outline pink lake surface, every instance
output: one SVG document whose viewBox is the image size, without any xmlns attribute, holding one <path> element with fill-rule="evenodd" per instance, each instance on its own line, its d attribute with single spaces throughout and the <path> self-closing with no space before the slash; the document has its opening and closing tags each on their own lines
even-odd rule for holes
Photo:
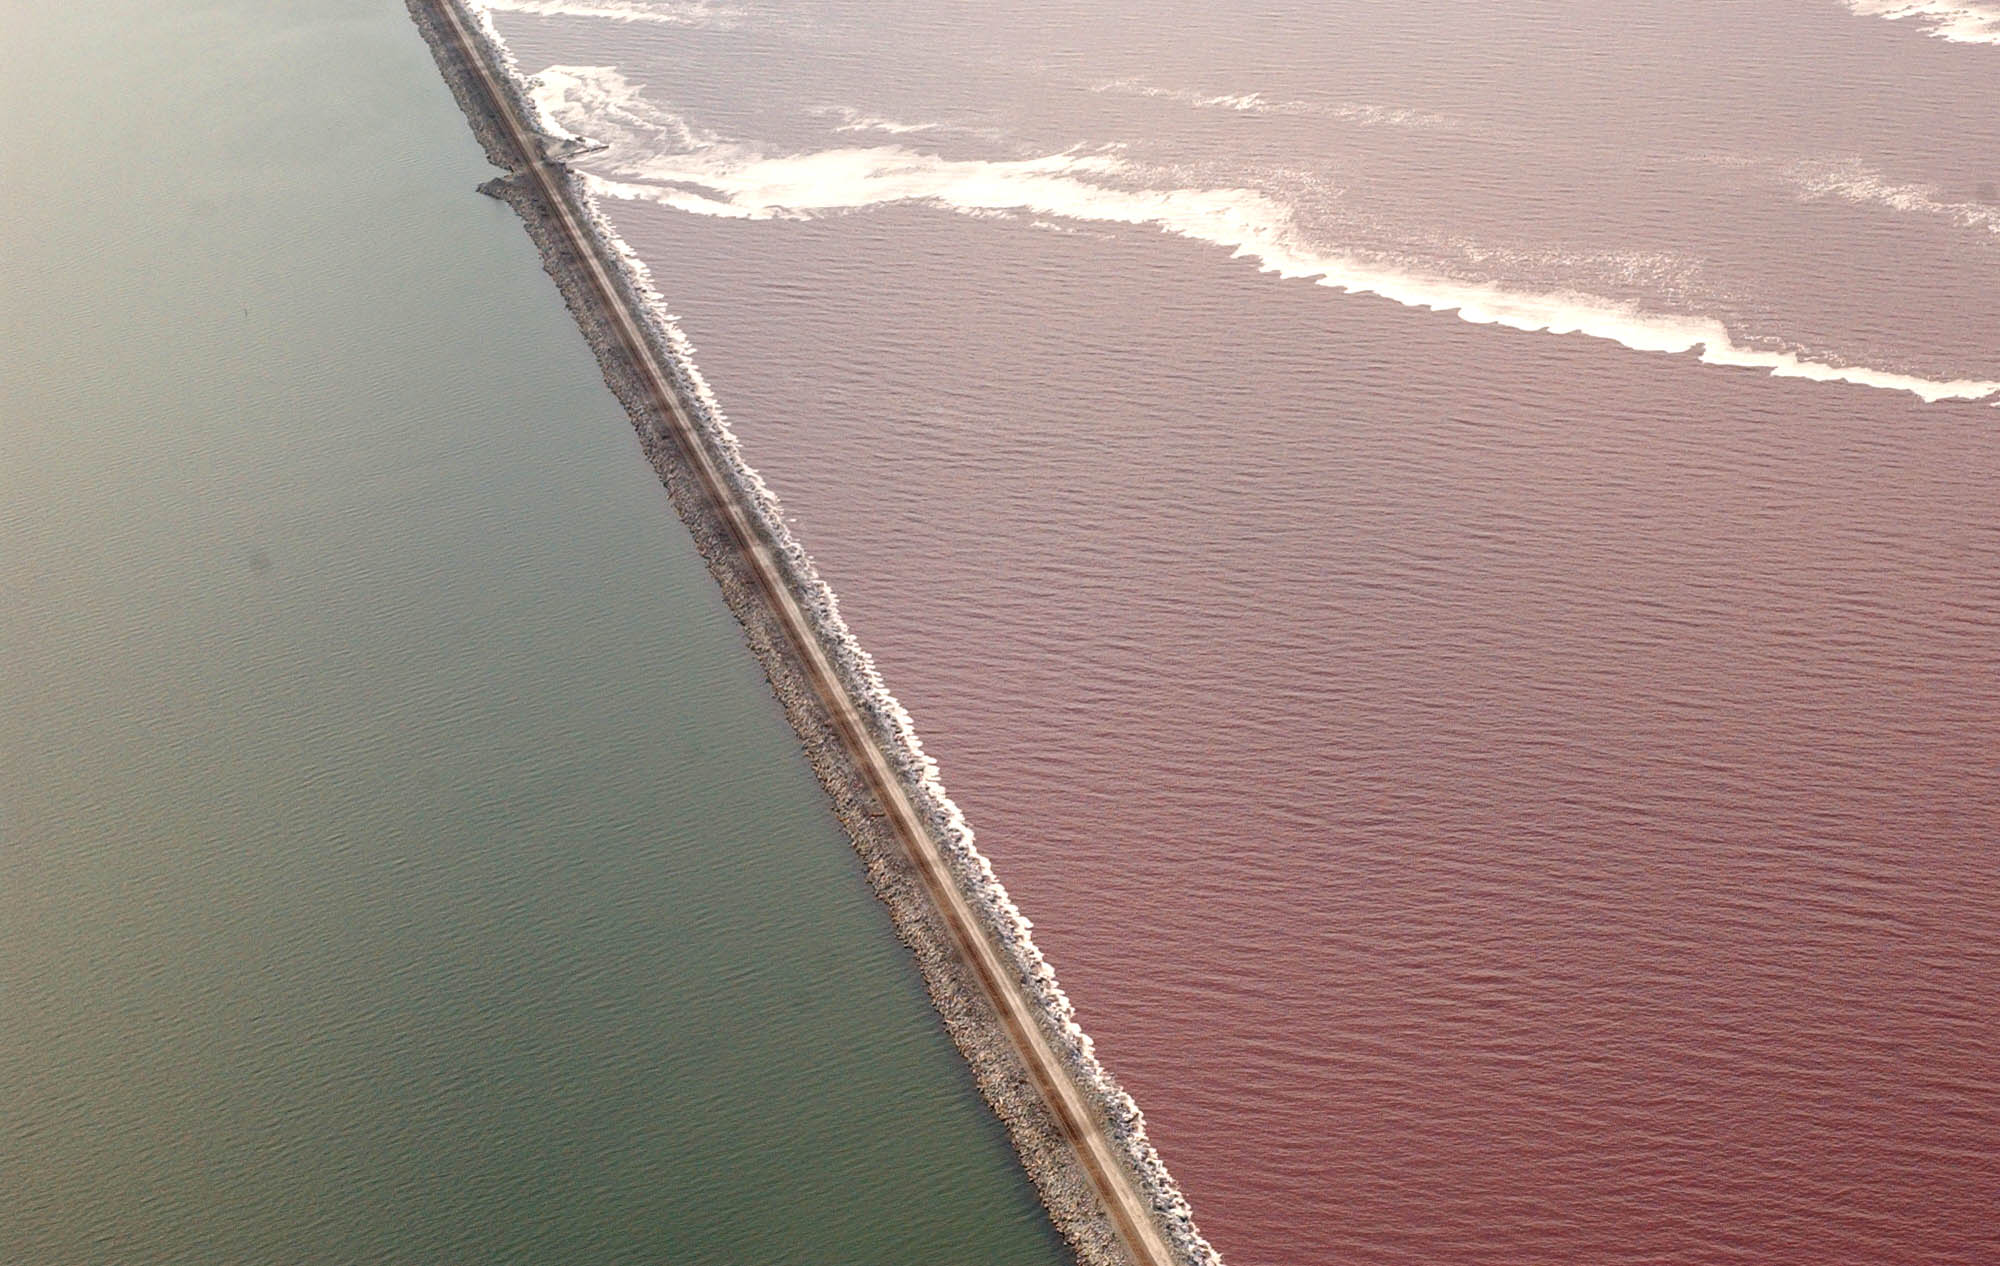
<svg viewBox="0 0 2000 1266">
<path fill-rule="evenodd" d="M 1115 220 L 1090 188 L 1012 214 L 973 204 L 1038 156 L 1107 155 L 1101 187 L 1255 192 L 1315 249 L 1421 277 L 1723 323 L 1737 344 L 1938 381 L 2000 378 L 2000 50 L 1836 3 L 1669 6 L 1628 0 L 1609 6 L 1206 6 L 938 10 L 829 3 L 655 22 L 501 15 L 527 66 L 617 67 L 631 97 L 579 99 L 568 125 L 613 142 L 590 169 L 656 191 L 606 203 L 699 347 L 699 362 L 923 736 L 1113 1069 L 1136 1094 L 1205 1231 L 1231 1263 L 1977 1263 L 2000 1260 L 2000 416 L 1985 403 L 1764 376 L 1574 335 L 1516 331 L 1260 272 L 1217 237 Z"/>
<path fill-rule="evenodd" d="M 938 295 L 904 225 L 853 291 L 811 301 L 847 341 L 827 350 L 758 348 L 757 313 L 787 302 L 771 260 L 732 274 L 700 231 L 678 248 L 706 253 L 720 280 L 699 336 L 743 416 L 753 447 L 923 734 L 1111 1064 L 1136 1095 L 1217 1246 L 1243 1261 L 1979 1261 L 1998 1248 L 2000 852 L 2000 449 L 1989 413 L 1717 371 L 1489 331 L 1285 286 L 1245 307 L 1263 315 L 1195 338 Z M 1215 258 L 1188 260 L 1150 286 L 1080 250 L 1059 265 L 1082 289 L 1120 290 L 1132 312 L 1188 311 L 1205 295 L 1270 285 Z M 934 330 L 903 383 L 843 368 L 842 352 L 894 351 L 912 330 Z M 1261 354 L 1309 321 L 1331 352 L 1309 367 Z M 1401 376 L 1427 363 L 1453 369 L 1414 400 Z M 1686 412 L 1663 426 L 1658 401 L 1670 392 Z"/>
</svg>

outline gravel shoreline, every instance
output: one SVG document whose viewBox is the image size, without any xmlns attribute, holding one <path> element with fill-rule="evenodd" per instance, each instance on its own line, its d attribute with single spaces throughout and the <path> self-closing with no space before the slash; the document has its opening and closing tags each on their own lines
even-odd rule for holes
<svg viewBox="0 0 2000 1266">
<path fill-rule="evenodd" d="M 983 990 L 961 955 L 866 780 L 857 769 L 712 498 L 692 473 L 675 431 L 653 401 L 644 376 L 594 294 L 588 271 L 532 180 L 523 177 L 507 131 L 490 115 L 482 82 L 440 20 L 437 6 L 454 0 L 405 0 L 488 159 L 504 172 L 480 188 L 516 209 L 598 361 L 607 383 L 624 405 L 644 450 L 740 624 L 903 941 L 915 953 L 933 1003 L 988 1102 L 1005 1126 L 1054 1223 L 1086 1266 L 1121 1266 L 1131 1260 L 1053 1113 L 1030 1078 Z M 564 173 L 575 205 L 584 210 L 625 301 L 641 318 L 657 361 L 672 368 L 680 401 L 785 570 L 788 588 L 821 625 L 821 642 L 928 824 L 957 882 L 1037 1005 L 1042 1028 L 1107 1131 L 1178 1259 L 1189 1266 L 1220 1262 L 1194 1226 L 1187 1204 L 1145 1136 L 1142 1116 L 1098 1062 L 1026 927 L 940 789 L 903 716 L 840 620 L 831 596 L 776 515 L 775 501 L 740 457 L 692 368 L 686 342 L 662 322 L 645 273 L 593 212 L 575 176 Z M 460 10 L 491 63 L 512 72 L 511 60 L 475 13 Z M 522 118 L 535 118 L 511 72 L 503 77 Z M 553 160 L 574 151 L 548 140 Z"/>
</svg>

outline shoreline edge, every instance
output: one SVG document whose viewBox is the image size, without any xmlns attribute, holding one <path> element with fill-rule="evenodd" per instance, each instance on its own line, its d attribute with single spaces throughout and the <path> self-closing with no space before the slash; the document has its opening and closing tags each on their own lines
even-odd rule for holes
<svg viewBox="0 0 2000 1266">
<path fill-rule="evenodd" d="M 1220 1258 L 1195 1227 L 1190 1207 L 1148 1139 L 1136 1105 L 1103 1068 L 1021 917 L 944 792 L 909 722 L 842 621 L 833 595 L 782 521 L 775 497 L 746 463 L 692 361 L 692 348 L 663 312 L 649 272 L 603 219 L 580 179 L 562 162 L 581 148 L 543 130 L 513 59 L 482 8 L 459 0 L 406 0 L 406 5 L 489 161 L 503 172 L 480 188 L 517 210 L 649 458 L 743 630 L 900 937 L 915 955 L 934 1006 L 1020 1156 L 1054 1223 L 1085 1266 L 1220 1266 Z"/>
</svg>

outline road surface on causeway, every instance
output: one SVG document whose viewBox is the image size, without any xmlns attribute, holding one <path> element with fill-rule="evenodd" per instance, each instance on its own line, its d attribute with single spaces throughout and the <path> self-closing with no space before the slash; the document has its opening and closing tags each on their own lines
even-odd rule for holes
<svg viewBox="0 0 2000 1266">
<path fill-rule="evenodd" d="M 1118 1155 L 1119 1148 L 1070 1076 L 1039 1023 L 1040 1005 L 1019 982 L 981 917 L 964 895 L 860 709 L 843 684 L 764 537 L 724 476 L 605 262 L 537 132 L 527 126 L 499 79 L 506 71 L 489 64 L 455 0 L 429 0 L 466 64 L 477 76 L 492 120 L 498 125 L 552 220 L 588 273 L 591 292 L 673 437 L 741 557 L 761 598 L 780 625 L 853 765 L 877 800 L 960 954 L 983 990 L 1030 1080 L 1049 1108 L 1136 1266 L 1177 1266 L 1177 1259 L 1152 1215 L 1150 1203 Z"/>
</svg>

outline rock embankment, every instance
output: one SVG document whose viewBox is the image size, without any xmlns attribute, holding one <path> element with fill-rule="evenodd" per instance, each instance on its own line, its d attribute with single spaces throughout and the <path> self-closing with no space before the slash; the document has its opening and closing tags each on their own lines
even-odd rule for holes
<svg viewBox="0 0 2000 1266">
<path fill-rule="evenodd" d="M 1177 1261 L 1189 1266 L 1220 1263 L 1196 1228 L 1186 1201 L 1147 1138 L 1139 1109 L 1102 1067 L 1023 919 L 977 848 L 905 715 L 840 617 L 837 601 L 783 521 L 775 498 L 747 462 L 696 368 L 688 342 L 665 315 L 650 275 L 603 218 L 579 178 L 560 165 L 581 143 L 538 136 L 542 155 L 522 155 L 485 86 L 497 79 L 517 119 L 537 120 L 517 67 L 483 13 L 461 8 L 455 25 L 439 7 L 454 0 L 408 0 L 408 6 L 490 161 L 507 173 L 481 187 L 515 207 L 633 425 L 643 448 L 742 626 L 901 937 L 917 957 L 933 1002 L 986 1098 L 1005 1125 L 1054 1222 L 1089 1266 L 1133 1260 L 1077 1159 L 1077 1154 L 937 908 L 869 781 L 853 758 L 723 511 L 694 470 L 674 418 L 665 415 L 640 357 L 647 355 L 671 377 L 676 404 L 782 571 L 787 590 L 812 621 L 819 646 L 860 713 L 964 896 L 1037 1011 L 1040 1029 L 1094 1114 Z M 589 262 L 523 163 L 543 159 L 570 211 L 588 226 L 595 250 L 649 347 L 637 350 L 598 294 Z M 467 59 L 473 55 L 504 72 L 489 79 Z"/>
</svg>

